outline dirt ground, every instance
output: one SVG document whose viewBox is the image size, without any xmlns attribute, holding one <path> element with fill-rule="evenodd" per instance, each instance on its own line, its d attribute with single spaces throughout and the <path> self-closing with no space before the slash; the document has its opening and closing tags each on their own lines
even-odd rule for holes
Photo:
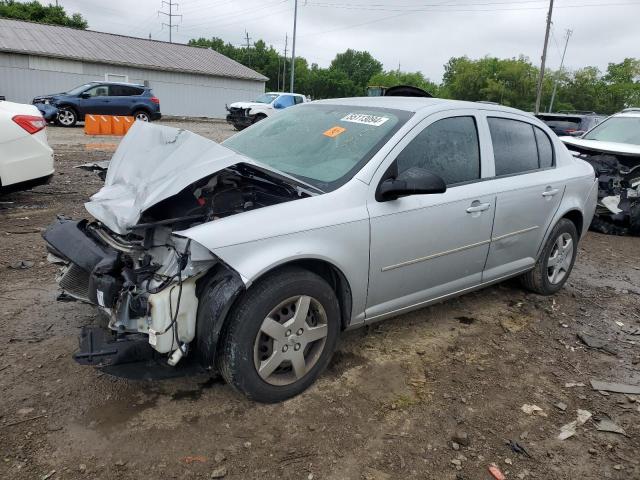
<svg viewBox="0 0 640 480">
<path fill-rule="evenodd" d="M 55 267 L 48 264 L 41 232 L 59 214 L 84 218 L 83 202 L 102 185 L 96 174 L 72 168 L 80 163 L 109 159 L 119 139 L 84 137 L 81 129 L 48 128 L 56 155 L 56 174 L 51 184 L 0 198 L 0 479 L 187 479 L 208 478 L 247 479 L 392 479 L 489 480 L 488 465 L 496 463 L 508 479 L 640 479 L 640 397 L 592 390 L 591 379 L 640 384 L 640 238 L 613 237 L 589 233 L 582 243 L 576 266 L 566 287 L 555 297 L 542 297 L 523 291 L 515 280 L 344 335 L 329 370 L 305 394 L 281 404 L 266 406 L 249 402 L 219 380 L 200 377 L 145 383 L 113 378 L 72 361 L 80 327 L 92 323 L 97 315 L 92 307 L 80 303 L 56 302 Z M 176 124 L 219 141 L 233 132 L 226 124 L 206 122 Z M 561 426 L 576 420 L 578 408 L 594 415 L 567 440 L 557 440 Z M 625 434 L 598 432 L 595 420 L 608 418 L 624 429 Z M 576 337 L 583 332 L 602 341 L 599 349 L 589 348 Z M 539 406 L 543 412 L 527 414 L 521 408 L 524 404 Z M 11 269 L 19 260 L 34 262 L 30 269 Z M 511 450 L 509 440 L 522 446 L 530 456 Z"/>
</svg>

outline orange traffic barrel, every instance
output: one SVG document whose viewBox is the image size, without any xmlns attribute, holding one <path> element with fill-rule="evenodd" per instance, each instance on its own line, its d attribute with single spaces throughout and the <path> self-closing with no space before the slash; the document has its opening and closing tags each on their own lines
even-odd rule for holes
<svg viewBox="0 0 640 480">
<path fill-rule="evenodd" d="M 98 118 L 99 126 L 99 130 L 101 135 L 109 135 L 111 134 L 112 126 L 111 118 L 108 116 L 100 115 Z"/>
<path fill-rule="evenodd" d="M 112 134 L 115 135 L 121 136 L 125 134 L 125 129 L 123 117 L 119 116 L 112 116 L 111 119 L 112 119 L 111 130 Z"/>
<path fill-rule="evenodd" d="M 124 133 L 126 134 L 133 124 L 135 120 L 135 118 L 130 116 L 125 116 L 127 117 L 121 117 L 119 118 L 123 119 L 124 127 Z"/>
<path fill-rule="evenodd" d="M 94 115 L 86 115 L 85 118 L 84 131 L 86 135 L 100 135 L 100 128 L 97 117 Z"/>
</svg>

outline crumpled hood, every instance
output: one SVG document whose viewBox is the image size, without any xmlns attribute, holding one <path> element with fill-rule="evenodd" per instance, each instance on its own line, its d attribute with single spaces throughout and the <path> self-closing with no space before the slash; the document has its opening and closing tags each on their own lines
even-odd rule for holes
<svg viewBox="0 0 640 480">
<path fill-rule="evenodd" d="M 111 160 L 104 185 L 85 205 L 88 212 L 116 233 L 124 234 L 133 226 L 137 224 L 143 212 L 159 202 L 178 193 L 191 184 L 205 177 L 238 163 L 257 164 L 252 161 L 217 143 L 186 130 L 136 121 L 122 141 Z"/>
<path fill-rule="evenodd" d="M 634 156 L 640 156 L 640 145 L 630 144 L 626 143 L 606 142 L 594 140 L 589 140 L 566 136 L 564 136 L 559 139 L 566 145 L 569 150 L 574 146 L 581 148 L 598 152 Z"/>
<path fill-rule="evenodd" d="M 231 108 L 238 108 L 247 109 L 257 107 L 265 108 L 270 108 L 271 106 L 270 104 L 251 102 L 235 102 L 228 106 Z"/>
</svg>

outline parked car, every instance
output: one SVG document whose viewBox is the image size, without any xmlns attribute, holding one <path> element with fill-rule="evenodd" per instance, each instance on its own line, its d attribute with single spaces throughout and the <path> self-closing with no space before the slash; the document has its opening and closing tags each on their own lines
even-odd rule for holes
<svg viewBox="0 0 640 480">
<path fill-rule="evenodd" d="M 4 101 L 0 101 L 0 189 L 4 192 L 25 189 L 48 182 L 54 173 L 53 152 L 47 143 L 46 122 L 35 106 Z"/>
<path fill-rule="evenodd" d="M 35 105 L 47 123 L 56 121 L 58 114 L 58 109 L 54 106 L 50 104 L 44 103 L 36 103 Z"/>
<path fill-rule="evenodd" d="M 58 124 L 65 127 L 72 127 L 79 121 L 83 121 L 85 115 L 92 114 L 133 116 L 138 120 L 146 122 L 161 119 L 159 99 L 153 95 L 151 88 L 142 85 L 126 83 L 106 82 L 91 82 L 72 89 L 64 93 L 40 96 L 33 98 L 34 105 L 43 103 L 52 105 L 58 109 L 57 120 Z"/>
<path fill-rule="evenodd" d="M 241 130 L 251 125 L 272 115 L 278 111 L 296 105 L 308 102 L 308 99 L 304 95 L 287 93 L 273 92 L 269 92 L 262 95 L 252 102 L 236 102 L 226 107 L 229 113 L 226 118 L 228 123 L 232 124 L 237 130 Z"/>
<path fill-rule="evenodd" d="M 113 335 L 94 327 L 83 331 L 77 360 L 112 373 L 126 362 L 167 359 L 169 366 L 195 360 L 206 369 L 217 369 L 235 389 L 260 402 L 277 402 L 300 393 L 312 384 L 328 364 L 341 332 L 407 312 L 513 277 L 521 277 L 525 287 L 544 296 L 557 292 L 566 283 L 578 254 L 578 246 L 595 210 L 597 187 L 592 166 L 573 157 L 545 124 L 521 111 L 505 107 L 429 98 L 367 97 L 313 102 L 286 110 L 218 144 L 186 131 L 136 122 L 115 153 L 103 187 L 85 206 L 96 221 L 57 220 L 44 234 L 51 253 L 66 263 L 59 284 L 68 294 L 99 306 L 108 316 Z"/>
<path fill-rule="evenodd" d="M 593 112 L 561 112 L 557 113 L 541 113 L 536 116 L 546 124 L 557 136 L 573 136 L 578 137 L 595 126 L 606 118 L 606 116 L 597 114 Z"/>
<path fill-rule="evenodd" d="M 566 146 L 578 157 L 592 164 L 599 179 L 598 206 L 591 228 L 602 233 L 623 235 L 628 234 L 640 235 L 640 108 L 628 108 L 604 120 L 579 138 L 561 137 Z"/>
</svg>

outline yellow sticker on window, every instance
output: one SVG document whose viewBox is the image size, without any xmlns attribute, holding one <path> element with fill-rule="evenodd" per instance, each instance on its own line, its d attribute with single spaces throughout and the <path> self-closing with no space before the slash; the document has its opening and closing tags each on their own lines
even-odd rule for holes
<svg viewBox="0 0 640 480">
<path fill-rule="evenodd" d="M 341 126 L 336 126 L 329 129 L 322 134 L 326 136 L 328 137 L 333 138 L 334 138 L 346 131 L 346 128 L 340 127 Z"/>
</svg>

